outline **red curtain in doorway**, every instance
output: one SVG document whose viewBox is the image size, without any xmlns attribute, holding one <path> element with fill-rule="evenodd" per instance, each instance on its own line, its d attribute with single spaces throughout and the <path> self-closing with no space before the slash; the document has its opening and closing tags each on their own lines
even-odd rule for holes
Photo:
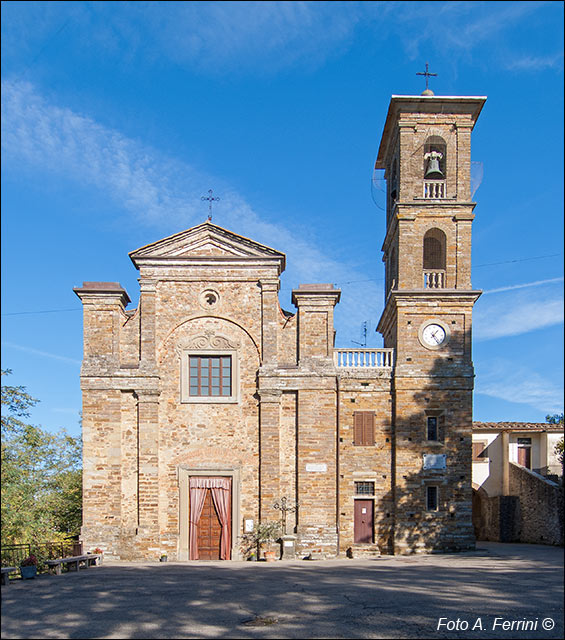
<svg viewBox="0 0 565 640">
<path fill-rule="evenodd" d="M 222 528 L 220 542 L 220 559 L 225 560 L 230 559 L 231 543 L 230 518 L 230 488 L 229 479 L 226 478 L 228 485 L 227 487 L 212 487 L 211 490 L 214 503 Z"/>
<path fill-rule="evenodd" d="M 223 477 L 204 477 L 194 476 L 189 479 L 190 499 L 190 528 L 189 539 L 190 545 L 189 560 L 199 560 L 198 545 L 198 526 L 208 488 L 212 493 L 212 497 L 222 528 L 220 542 L 220 558 L 226 560 L 231 558 L 231 479 Z"/>
</svg>

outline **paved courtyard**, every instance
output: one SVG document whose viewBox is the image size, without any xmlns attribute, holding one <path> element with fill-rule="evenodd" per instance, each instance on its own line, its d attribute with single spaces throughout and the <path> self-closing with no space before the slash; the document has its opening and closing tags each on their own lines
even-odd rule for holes
<svg viewBox="0 0 565 640">
<path fill-rule="evenodd" d="M 224 562 L 129 564 L 108 562 L 100 567 L 59 576 L 43 576 L 2 587 L 2 638 L 482 638 L 563 638 L 563 549 L 536 545 L 479 543 L 477 551 L 462 554 L 321 561 L 303 561 L 270 563 Z"/>
</svg>

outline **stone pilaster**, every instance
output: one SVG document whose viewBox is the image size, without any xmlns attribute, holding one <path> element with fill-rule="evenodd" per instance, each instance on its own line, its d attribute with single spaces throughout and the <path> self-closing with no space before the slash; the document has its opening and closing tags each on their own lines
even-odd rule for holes
<svg viewBox="0 0 565 640">
<path fill-rule="evenodd" d="M 263 365 L 276 365 L 277 356 L 278 316 L 279 312 L 278 295 L 279 283 L 278 279 L 260 280 L 261 291 L 262 345 L 262 361 Z"/>
<path fill-rule="evenodd" d="M 335 384 L 334 379 L 334 388 L 320 384 L 318 389 L 301 390 L 298 394 L 298 447 L 299 457 L 297 466 L 299 514 L 297 531 L 300 543 L 299 547 L 302 553 L 312 553 L 319 556 L 330 557 L 337 554 L 337 532 L 336 509 L 337 503 L 336 490 L 337 457 L 336 440 L 336 412 L 337 408 Z"/>
<path fill-rule="evenodd" d="M 280 414 L 281 392 L 274 390 L 260 390 L 260 397 L 260 521 L 277 520 L 281 517 L 279 512 L 273 508 L 273 504 L 280 498 Z"/>
<path fill-rule="evenodd" d="M 298 357 L 299 361 L 303 363 L 314 358 L 319 359 L 332 358 L 333 352 L 334 333 L 333 312 L 335 305 L 339 302 L 341 291 L 334 288 L 332 284 L 301 284 L 298 289 L 292 291 L 292 301 L 298 308 L 298 328 L 299 332 Z"/>
<path fill-rule="evenodd" d="M 140 542 L 145 541 L 145 545 L 155 546 L 157 552 L 159 528 L 158 514 L 159 492 L 159 483 L 158 479 L 159 467 L 159 428 L 158 424 L 159 404 L 159 392 L 155 390 L 137 390 L 138 443 L 138 533 L 140 537 Z"/>
<path fill-rule="evenodd" d="M 124 312 L 125 306 L 131 301 L 128 295 L 118 282 L 84 282 L 82 287 L 78 287 L 73 289 L 83 304 L 84 338 L 83 342 L 84 356 L 84 367 L 95 366 L 95 367 L 106 366 L 118 367 L 120 354 L 120 328 L 125 317 Z"/>
<path fill-rule="evenodd" d="M 156 317 L 155 313 L 156 305 L 156 281 L 140 278 L 140 304 L 141 324 L 140 328 L 141 338 L 140 342 L 141 348 L 141 360 L 143 366 L 151 368 L 154 365 L 155 359 L 155 343 Z"/>
</svg>

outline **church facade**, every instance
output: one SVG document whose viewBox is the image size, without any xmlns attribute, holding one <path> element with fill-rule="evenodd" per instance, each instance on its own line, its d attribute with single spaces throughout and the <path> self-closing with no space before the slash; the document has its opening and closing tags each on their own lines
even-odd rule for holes
<svg viewBox="0 0 565 640">
<path fill-rule="evenodd" d="M 139 273 L 140 295 L 138 309 L 128 310 L 129 296 L 117 282 L 87 282 L 75 290 L 84 307 L 84 359 L 80 377 L 83 400 L 83 544 L 120 559 L 156 559 L 165 552 L 170 560 L 241 559 L 240 537 L 259 523 L 281 520 L 281 504 L 289 506 L 281 549 L 285 557 L 323 557 L 473 548 L 471 467 L 473 368 L 471 356 L 471 307 L 481 293 L 471 287 L 471 226 L 474 215 L 470 189 L 470 138 L 485 97 L 392 96 L 376 163 L 387 179 L 387 230 L 383 245 L 386 303 L 377 329 L 384 337 L 384 349 L 334 349 L 333 313 L 341 292 L 328 284 L 300 284 L 291 294 L 296 313 L 283 312 L 278 300 L 279 278 L 285 267 L 285 254 L 207 222 L 129 253 Z"/>
</svg>

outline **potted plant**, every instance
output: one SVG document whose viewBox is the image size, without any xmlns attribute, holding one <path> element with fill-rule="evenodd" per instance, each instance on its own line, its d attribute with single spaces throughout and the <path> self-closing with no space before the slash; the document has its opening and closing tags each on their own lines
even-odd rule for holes
<svg viewBox="0 0 565 640">
<path fill-rule="evenodd" d="M 37 568 L 38 560 L 36 556 L 31 553 L 28 557 L 21 561 L 20 566 L 20 570 L 22 579 L 31 579 L 35 577 L 37 573 Z"/>
<path fill-rule="evenodd" d="M 162 552 L 160 556 L 160 562 L 166 562 L 168 561 L 168 557 L 166 552 Z"/>
<path fill-rule="evenodd" d="M 98 564 L 102 564 L 103 558 L 103 551 L 100 547 L 96 547 L 89 553 L 94 554 L 95 554 L 99 556 L 98 560 Z"/>
<path fill-rule="evenodd" d="M 263 559 L 267 561 L 272 561 L 276 560 L 276 550 L 270 549 L 262 552 L 264 545 L 277 541 L 280 537 L 281 533 L 281 522 L 268 522 L 260 523 L 250 532 L 245 532 L 241 538 L 241 546 L 242 552 L 245 557 L 250 558 L 254 556 L 258 559 Z"/>
</svg>

